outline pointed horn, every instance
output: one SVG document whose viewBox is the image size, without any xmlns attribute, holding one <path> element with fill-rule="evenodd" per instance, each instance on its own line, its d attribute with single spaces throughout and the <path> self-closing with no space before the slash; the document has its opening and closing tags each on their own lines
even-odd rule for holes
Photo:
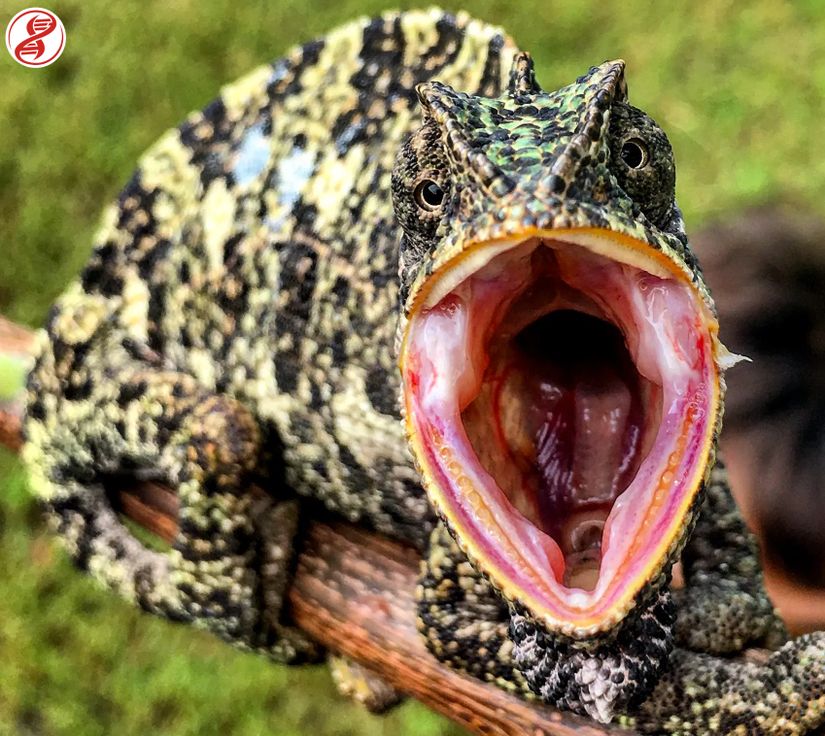
<svg viewBox="0 0 825 736">
<path fill-rule="evenodd" d="M 449 111 L 453 106 L 452 97 L 456 95 L 456 92 L 448 86 L 436 81 L 420 83 L 416 86 L 416 93 L 423 110 L 431 115 L 441 122 L 449 116 Z"/>
<path fill-rule="evenodd" d="M 431 94 L 432 84 L 431 82 L 424 82 L 416 85 L 415 90 L 419 101 L 423 106 L 428 107 L 429 105 L 429 98 Z"/>
<path fill-rule="evenodd" d="M 497 168 L 483 152 L 471 144 L 466 135 L 467 131 L 465 118 L 468 106 L 472 106 L 471 97 L 463 93 L 457 92 L 447 85 L 435 81 L 417 84 L 416 91 L 425 115 L 435 121 L 439 126 L 446 151 L 456 161 L 464 163 L 470 168 L 481 184 L 493 190 L 499 197 L 514 189 L 515 184 Z"/>
<path fill-rule="evenodd" d="M 519 52 L 514 58 L 510 73 L 509 86 L 509 93 L 514 96 L 519 95 L 532 95 L 540 93 L 541 89 L 535 79 L 534 64 L 531 56 L 525 52 Z"/>
</svg>

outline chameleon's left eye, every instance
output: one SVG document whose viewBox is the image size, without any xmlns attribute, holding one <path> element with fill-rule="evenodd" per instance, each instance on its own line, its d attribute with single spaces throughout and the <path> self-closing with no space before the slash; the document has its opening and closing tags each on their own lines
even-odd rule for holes
<svg viewBox="0 0 825 736">
<path fill-rule="evenodd" d="M 443 203 L 445 196 L 445 192 L 438 183 L 431 179 L 424 179 L 418 183 L 414 191 L 414 195 L 417 205 L 425 210 L 430 211 L 436 210 Z"/>
<path fill-rule="evenodd" d="M 638 138 L 630 138 L 623 143 L 621 151 L 621 156 L 622 160 L 629 168 L 636 169 L 641 169 L 646 165 L 649 159 L 649 153 L 646 144 Z"/>
</svg>

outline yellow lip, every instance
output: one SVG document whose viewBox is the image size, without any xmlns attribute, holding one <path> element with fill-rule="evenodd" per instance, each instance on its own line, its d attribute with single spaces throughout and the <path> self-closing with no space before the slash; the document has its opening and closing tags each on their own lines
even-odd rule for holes
<svg viewBox="0 0 825 736">
<path fill-rule="evenodd" d="M 430 277 L 419 287 L 409 308 L 410 315 L 437 302 L 449 289 L 444 286 L 444 280 L 452 275 L 451 286 L 460 281 L 497 254 L 532 237 L 551 238 L 582 245 L 593 252 L 662 277 L 668 276 L 693 285 L 693 276 L 686 266 L 678 264 L 662 252 L 628 235 L 598 228 L 547 229 L 528 228 L 503 238 L 463 244 L 455 255 L 438 266 Z M 715 320 L 708 309 L 710 319 Z"/>
</svg>

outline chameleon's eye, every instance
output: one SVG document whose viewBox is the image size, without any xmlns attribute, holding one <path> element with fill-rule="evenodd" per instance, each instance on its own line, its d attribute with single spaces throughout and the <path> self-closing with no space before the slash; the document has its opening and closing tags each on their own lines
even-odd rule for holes
<svg viewBox="0 0 825 736">
<path fill-rule="evenodd" d="M 630 138 L 623 143 L 621 151 L 621 157 L 623 162 L 631 169 L 641 169 L 646 165 L 649 159 L 649 153 L 646 144 L 638 138 Z"/>
<path fill-rule="evenodd" d="M 430 211 L 436 210 L 443 203 L 445 196 L 445 192 L 438 183 L 431 179 L 424 179 L 415 186 L 414 195 L 417 205 L 425 210 Z"/>
</svg>

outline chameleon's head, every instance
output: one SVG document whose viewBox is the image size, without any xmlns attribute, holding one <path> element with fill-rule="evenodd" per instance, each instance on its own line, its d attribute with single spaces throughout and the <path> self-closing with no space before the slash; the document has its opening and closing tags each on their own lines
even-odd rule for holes
<svg viewBox="0 0 825 736">
<path fill-rule="evenodd" d="M 539 90 L 527 54 L 515 59 L 509 91 L 498 99 L 475 98 L 435 82 L 418 87 L 425 121 L 400 152 L 393 175 L 394 208 L 401 227 L 402 338 L 400 360 L 409 440 L 428 494 L 462 548 L 504 595 L 552 631 L 582 639 L 613 628 L 627 615 L 642 590 L 673 562 L 684 540 L 713 451 L 720 416 L 721 370 L 728 357 L 718 340 L 713 305 L 687 243 L 674 197 L 675 173 L 671 147 L 664 133 L 647 115 L 627 103 L 622 62 L 605 63 L 556 93 Z"/>
</svg>

